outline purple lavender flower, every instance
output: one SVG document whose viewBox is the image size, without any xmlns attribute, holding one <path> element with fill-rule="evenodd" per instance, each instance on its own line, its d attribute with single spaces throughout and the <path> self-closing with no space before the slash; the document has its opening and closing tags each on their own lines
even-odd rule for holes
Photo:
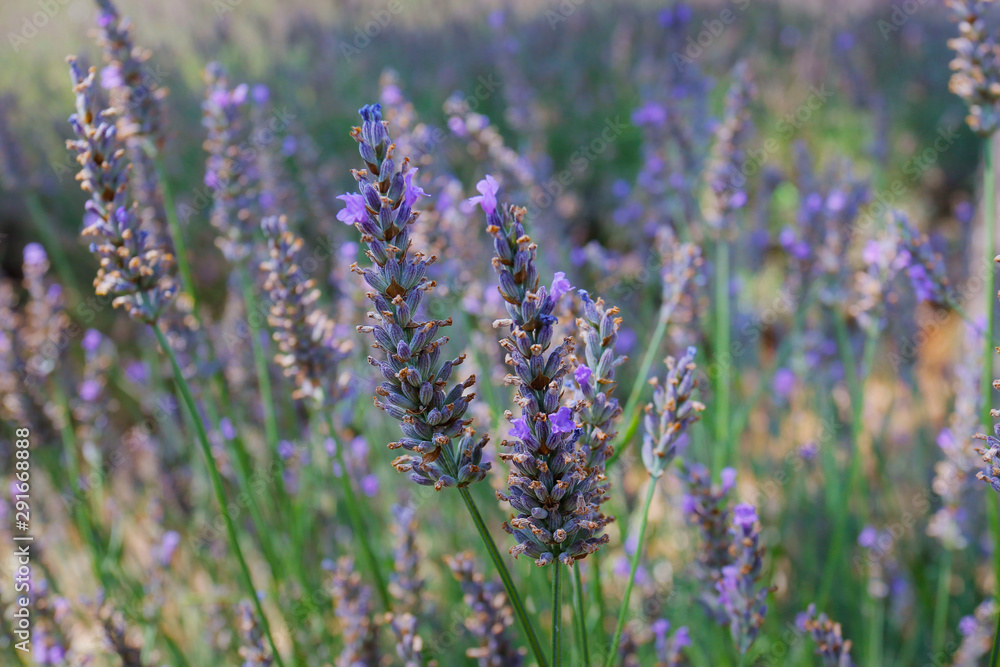
<svg viewBox="0 0 1000 667">
<path fill-rule="evenodd" d="M 948 303 L 948 281 L 940 254 L 933 251 L 926 235 L 918 231 L 905 214 L 894 210 L 893 221 L 899 233 L 900 241 L 900 259 L 906 266 L 906 271 L 918 300 L 944 306 Z"/>
<path fill-rule="evenodd" d="M 523 224 L 525 209 L 507 205 L 493 207 L 493 202 L 484 199 L 480 202 L 487 213 L 487 231 L 494 239 L 494 267 L 509 317 L 495 321 L 493 327 L 509 329 L 509 335 L 500 341 L 513 372 L 507 379 L 518 387 L 517 402 L 521 407 L 525 428 L 516 429 L 522 437 L 501 443 L 513 450 L 500 456 L 511 464 L 507 494 L 498 494 L 519 513 L 504 524 L 504 529 L 516 537 L 518 543 L 509 550 L 516 557 L 524 553 L 534 558 L 537 565 L 544 566 L 557 559 L 568 565 L 595 551 L 610 538 L 602 532 L 609 519 L 601 513 L 593 490 L 602 483 L 600 477 L 588 475 L 586 456 L 575 446 L 582 430 L 569 427 L 569 410 L 560 405 L 561 386 L 570 369 L 567 357 L 572 350 L 572 339 L 568 338 L 549 353 L 554 333 L 556 297 L 546 288 L 540 285 L 535 260 L 536 248 L 526 233 Z M 508 411 L 507 419 L 514 422 L 513 414 Z"/>
<path fill-rule="evenodd" d="M 98 22 L 99 32 L 98 42 L 103 48 L 106 65 L 101 74 L 101 85 L 111 91 L 115 106 L 121 110 L 125 121 L 123 134 L 126 138 L 133 136 L 150 140 L 157 148 L 162 148 L 162 100 L 166 97 L 167 89 L 160 86 L 156 72 L 146 65 L 150 56 L 147 50 L 135 46 L 132 40 L 132 25 L 127 19 L 122 19 L 111 0 L 96 0 L 99 7 Z"/>
<path fill-rule="evenodd" d="M 477 189 L 481 194 L 467 200 L 470 205 L 480 205 L 487 216 L 492 215 L 497 206 L 497 201 L 496 196 L 499 190 L 499 186 L 496 180 L 490 175 L 486 175 L 485 178 L 477 183 Z"/>
<path fill-rule="evenodd" d="M 994 599 L 986 599 L 975 609 L 974 614 L 962 618 L 958 627 L 959 633 L 962 637 L 961 643 L 954 655 L 951 665 L 955 667 L 977 667 L 982 664 L 982 658 L 990 654 L 999 606 Z"/>
<path fill-rule="evenodd" d="M 510 626 L 514 623 L 513 613 L 500 582 L 485 582 L 483 575 L 475 570 L 475 561 L 472 553 L 467 552 L 445 559 L 453 574 L 460 583 L 463 591 L 465 604 L 471 613 L 464 623 L 466 627 L 479 643 L 478 647 L 467 650 L 466 656 L 478 661 L 479 667 L 520 667 L 524 659 L 524 651 L 516 647 L 510 635 Z"/>
<path fill-rule="evenodd" d="M 178 290 L 172 274 L 174 259 L 170 253 L 162 251 L 148 234 L 139 227 L 136 210 L 127 200 L 128 162 L 116 129 L 112 112 L 99 110 L 93 67 L 85 77 L 74 59 L 70 58 L 70 66 L 78 110 L 68 120 L 78 138 L 67 142 L 67 147 L 74 151 L 81 168 L 78 178 L 90 198 L 86 203 L 82 236 L 95 238 L 89 248 L 101 262 L 94 285 L 97 294 L 111 296 L 115 307 L 124 307 L 132 317 L 148 323 L 154 323 Z"/>
<path fill-rule="evenodd" d="M 946 0 L 946 4 L 952 11 L 952 15 L 959 24 L 959 37 L 948 40 L 948 46 L 957 53 L 949 65 L 953 72 L 949 85 L 950 91 L 961 98 L 969 107 L 968 123 L 971 129 L 982 136 L 992 135 L 1000 124 L 1000 48 L 995 31 L 990 29 L 985 15 L 992 4 L 992 0 Z"/>
<path fill-rule="evenodd" d="M 720 602 L 728 618 L 731 634 L 740 653 L 745 655 L 757 637 L 767 611 L 766 599 L 771 590 L 768 586 L 757 589 L 763 566 L 763 549 L 759 546 L 760 528 L 755 506 L 743 503 L 734 508 L 732 525 L 730 529 L 732 544 L 730 548 L 731 563 L 722 567 L 722 579 L 716 584 Z"/>
<path fill-rule="evenodd" d="M 708 213 L 708 221 L 716 233 L 727 235 L 732 231 L 734 214 L 746 204 L 747 198 L 746 186 L 747 176 L 743 173 L 744 155 L 747 140 L 752 129 L 749 110 L 749 105 L 756 92 L 746 63 L 740 62 L 734 68 L 732 74 L 733 82 L 727 94 L 724 119 L 716 131 L 716 140 L 707 172 L 708 184 L 713 195 L 712 206 Z"/>
<path fill-rule="evenodd" d="M 202 104 L 203 122 L 208 132 L 204 147 L 208 154 L 206 165 L 205 183 L 212 191 L 212 208 L 210 221 L 219 234 L 215 242 L 229 262 L 240 262 L 250 255 L 252 234 L 259 216 L 252 193 L 251 177 L 240 154 L 240 145 L 243 129 L 243 116 L 241 110 L 246 98 L 246 83 L 231 89 L 225 69 L 219 63 L 210 63 L 205 70 L 206 94 Z"/>
<path fill-rule="evenodd" d="M 586 473 L 596 480 L 588 500 L 591 504 L 602 505 L 608 498 L 608 485 L 605 475 L 606 463 L 613 454 L 612 444 L 617 434 L 617 424 L 622 412 L 618 399 L 613 395 L 616 388 L 615 369 L 627 360 L 625 356 L 616 356 L 621 320 L 618 307 L 605 308 L 603 300 L 594 301 L 584 289 L 578 293 L 583 305 L 582 314 L 577 320 L 577 326 L 584 343 L 584 359 L 588 364 L 578 366 L 572 375 L 575 382 L 575 407 L 581 431 L 578 443 L 586 457 Z"/>
<path fill-rule="evenodd" d="M 697 421 L 706 406 L 692 399 L 691 394 L 697 386 L 694 360 L 697 350 L 690 346 L 680 361 L 670 357 L 666 360 L 668 371 L 664 384 L 654 381 L 654 401 L 646 406 L 645 431 L 642 448 L 643 463 L 654 478 L 660 477 L 678 453 L 678 447 L 689 425 Z"/>
<path fill-rule="evenodd" d="M 683 649 L 691 645 L 691 638 L 687 627 L 679 627 L 671 637 L 669 634 L 671 624 L 664 619 L 659 619 L 650 626 L 654 636 L 654 644 L 659 667 L 678 667 L 686 663 L 686 659 L 683 653 Z"/>
<path fill-rule="evenodd" d="M 798 615 L 796 619 L 796 626 L 801 630 L 810 634 L 816 644 L 816 654 L 822 656 L 825 667 L 854 667 L 850 656 L 852 641 L 843 639 L 841 625 L 832 621 L 824 614 L 816 615 L 816 608 L 814 604 L 810 604 L 806 611 Z"/>
<path fill-rule="evenodd" d="M 244 600 L 238 606 L 237 626 L 240 636 L 241 644 L 238 652 L 243 661 L 242 667 L 269 667 L 274 663 L 265 641 L 265 637 L 257 621 L 250 603 Z"/>
<path fill-rule="evenodd" d="M 341 390 L 338 375 L 339 364 L 350 352 L 350 343 L 338 340 L 333 334 L 334 322 L 322 311 L 314 306 L 320 295 L 313 279 L 307 277 L 300 264 L 303 241 L 289 230 L 285 217 L 264 219 L 261 224 L 270 248 L 270 257 L 259 267 L 266 274 L 264 289 L 268 291 L 271 306 L 267 320 L 274 330 L 273 336 L 280 349 L 274 360 L 284 368 L 285 375 L 295 379 L 294 399 L 309 399 L 318 404 L 332 405 L 339 397 Z"/>
<path fill-rule="evenodd" d="M 361 575 L 354 570 L 353 558 L 345 557 L 340 558 L 332 575 L 331 588 L 335 613 L 341 625 L 341 635 L 344 645 L 337 664 L 348 665 L 377 665 L 381 663 L 378 648 L 378 625 L 372 617 L 373 609 L 371 589 L 362 583 Z"/>
<path fill-rule="evenodd" d="M 713 485 L 709 471 L 702 464 L 692 464 L 682 461 L 680 467 L 681 475 L 686 484 L 686 493 L 681 502 L 688 523 L 698 526 L 701 537 L 701 541 L 695 566 L 695 576 L 703 584 L 699 600 L 713 620 L 721 624 L 727 622 L 728 618 L 721 604 L 717 587 L 722 578 L 722 568 L 731 562 L 730 549 L 732 541 L 729 531 L 729 512 L 726 496 L 735 484 L 736 471 L 730 467 L 721 471 L 721 486 Z"/>
<path fill-rule="evenodd" d="M 435 285 L 426 276 L 428 266 L 436 259 L 411 250 L 410 227 L 419 215 L 405 202 L 414 200 L 407 193 L 408 158 L 397 168 L 393 146 L 381 114 L 381 106 L 377 104 L 361 108 L 362 125 L 351 130 L 367 169 L 353 172 L 365 204 L 365 218 L 355 222 L 373 265 L 363 269 L 352 266 L 373 290 L 367 294 L 374 306 L 375 325 L 358 327 L 359 332 L 372 334 L 381 358 L 369 357 L 369 362 L 381 371 L 384 381 L 377 387 L 376 405 L 401 423 L 403 437 L 389 448 L 403 448 L 413 454 L 398 457 L 392 464 L 399 472 L 408 472 L 415 483 L 436 487 L 464 486 L 484 479 L 492 464 L 483 461 L 483 451 L 489 436 L 477 440 L 463 417 L 474 394 L 462 393 L 476 382 L 473 376 L 444 392 L 454 368 L 462 363 L 464 355 L 452 360 L 441 360 L 441 349 L 448 337 L 436 338 L 439 328 L 451 325 L 451 320 L 420 321 L 415 318 L 424 295 Z M 457 449 L 452 440 L 459 438 Z"/>
</svg>

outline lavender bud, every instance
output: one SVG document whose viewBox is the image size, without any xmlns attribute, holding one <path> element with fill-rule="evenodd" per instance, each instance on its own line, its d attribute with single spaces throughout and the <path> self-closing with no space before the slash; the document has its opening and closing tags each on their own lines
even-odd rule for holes
<svg viewBox="0 0 1000 667">
<path fill-rule="evenodd" d="M 959 36 L 948 40 L 948 46 L 957 53 L 949 65 L 953 72 L 949 84 L 950 91 L 962 99 L 969 106 L 969 114 L 966 119 L 971 129 L 982 136 L 992 135 L 1000 124 L 1000 45 L 994 32 L 988 29 L 984 14 L 993 4 L 992 0 L 946 0 L 946 4 L 952 11 L 953 16 L 959 25 Z"/>
<path fill-rule="evenodd" d="M 853 643 L 849 640 L 844 640 L 842 636 L 841 625 L 832 621 L 824 614 L 816 615 L 816 608 L 814 604 L 810 604 L 806 611 L 798 615 L 796 619 L 796 626 L 801 630 L 809 633 L 816 644 L 816 654 L 822 656 L 824 663 L 827 667 L 853 667 L 853 662 L 850 657 L 850 650 Z"/>
<path fill-rule="evenodd" d="M 696 366 L 694 362 L 696 351 L 695 347 L 689 347 L 683 357 L 678 361 L 671 357 L 666 360 L 668 371 L 665 381 L 662 385 L 654 379 L 654 401 L 646 406 L 645 429 L 642 450 L 642 459 L 647 469 L 654 478 L 659 477 L 678 453 L 678 447 L 690 424 L 697 421 L 706 406 L 692 399 L 691 394 L 698 384 L 694 373 Z"/>
</svg>

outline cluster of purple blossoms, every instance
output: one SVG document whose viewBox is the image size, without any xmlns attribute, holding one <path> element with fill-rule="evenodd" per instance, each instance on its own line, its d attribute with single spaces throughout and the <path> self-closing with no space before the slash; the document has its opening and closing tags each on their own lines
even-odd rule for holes
<svg viewBox="0 0 1000 667">
<path fill-rule="evenodd" d="M 422 667 L 425 663 L 423 655 L 423 642 L 420 636 L 416 633 L 417 619 L 413 614 L 407 613 L 396 614 L 392 613 L 386 613 L 384 621 L 396 637 L 396 653 L 404 667 Z"/>
<path fill-rule="evenodd" d="M 654 385 L 654 401 L 646 406 L 645 427 L 642 449 L 642 461 L 653 478 L 659 478 L 682 449 L 688 426 L 697 421 L 705 407 L 702 403 L 692 399 L 692 393 L 698 384 L 695 372 L 696 366 L 694 362 L 696 351 L 695 347 L 689 347 L 680 361 L 668 356 L 666 363 L 668 370 L 664 384 L 660 384 L 655 378 L 651 381 Z"/>
<path fill-rule="evenodd" d="M 767 611 L 766 599 L 772 588 L 759 586 L 763 565 L 763 548 L 759 545 L 760 527 L 755 506 L 742 502 L 733 509 L 733 521 L 730 529 L 731 543 L 730 549 L 731 563 L 722 567 L 722 577 L 716 585 L 720 602 L 728 618 L 731 634 L 741 655 L 745 655 L 757 637 Z"/>
<path fill-rule="evenodd" d="M 825 667 L 854 667 L 850 655 L 852 641 L 843 639 L 841 625 L 830 620 L 825 614 L 821 613 L 817 616 L 815 605 L 811 604 L 806 611 L 798 615 L 796 619 L 796 625 L 802 632 L 808 632 L 816 644 L 816 654 L 822 656 Z"/>
<path fill-rule="evenodd" d="M 469 632 L 479 641 L 479 646 L 466 650 L 467 657 L 477 660 L 479 667 L 519 667 L 523 664 L 524 652 L 513 643 L 509 630 L 514 621 L 513 612 L 500 582 L 487 582 L 475 568 L 475 557 L 469 552 L 464 552 L 452 557 L 446 557 L 446 561 L 462 588 L 465 603 L 471 613 L 464 623 Z"/>
<path fill-rule="evenodd" d="M 727 618 L 719 600 L 717 585 L 722 580 L 722 568 L 731 562 L 730 547 L 732 541 L 729 532 L 729 511 L 726 494 L 735 486 L 736 470 L 732 468 L 724 468 L 720 474 L 721 484 L 717 486 L 712 484 L 711 476 L 705 465 L 682 462 L 680 470 L 687 487 L 682 502 L 682 509 L 689 523 L 698 526 L 702 541 L 695 566 L 695 576 L 702 584 L 702 591 L 699 600 L 713 619 L 720 624 L 725 623 Z"/>
<path fill-rule="evenodd" d="M 436 337 L 440 328 L 451 325 L 451 319 L 423 321 L 416 318 L 424 294 L 436 284 L 426 277 L 427 267 L 436 259 L 415 251 L 411 254 L 410 228 L 419 215 L 412 207 L 424 192 L 412 183 L 412 171 L 406 158 L 397 166 L 392 142 L 381 116 L 381 107 L 377 104 L 361 108 L 362 124 L 350 133 L 357 142 L 367 169 L 353 171 L 360 193 L 342 196 L 348 206 L 339 218 L 358 227 L 372 264 L 364 269 L 353 267 L 373 290 L 367 294 L 375 309 L 368 314 L 378 324 L 358 327 L 359 332 L 372 334 L 381 358 L 368 357 L 369 363 L 380 370 L 384 380 L 377 388 L 375 404 L 401 423 L 403 437 L 389 448 L 403 448 L 413 454 L 397 457 L 392 464 L 399 472 L 408 472 L 414 482 L 437 488 L 466 485 L 484 479 L 492 464 L 482 461 L 488 435 L 476 441 L 468 420 L 462 420 L 474 395 L 463 393 L 475 383 L 474 375 L 446 390 L 454 368 L 462 363 L 465 355 L 446 361 L 440 356 L 448 337 Z M 453 439 L 459 438 L 457 452 Z"/>
<path fill-rule="evenodd" d="M 579 295 L 583 303 L 583 314 L 576 321 L 583 338 L 586 364 L 577 366 L 573 374 L 574 386 L 578 393 L 578 399 L 572 408 L 581 427 L 578 443 L 587 457 L 586 466 L 589 475 L 599 481 L 592 490 L 591 502 L 599 506 L 607 500 L 607 489 L 605 471 L 607 462 L 613 454 L 612 443 L 617 434 L 617 421 L 622 411 L 618 401 L 613 395 L 616 386 L 614 369 L 626 361 L 626 356 L 615 356 L 615 347 L 618 340 L 621 321 L 618 307 L 605 308 L 602 300 L 593 301 L 585 290 L 580 290 Z"/>
<path fill-rule="evenodd" d="M 687 664 L 683 649 L 691 645 L 692 641 L 687 627 L 683 626 L 677 629 L 671 637 L 669 633 L 671 625 L 668 621 L 661 619 L 652 624 L 651 628 L 654 635 L 654 645 L 659 667 L 678 667 L 683 664 Z"/>
<path fill-rule="evenodd" d="M 250 254 L 252 233 L 257 223 L 257 213 L 253 207 L 239 145 L 243 122 L 241 110 L 247 99 L 248 86 L 244 83 L 230 89 L 226 70 L 217 63 L 211 63 L 205 70 L 206 96 L 202 104 L 203 124 L 208 131 L 204 146 L 208 154 L 204 184 L 212 190 L 213 202 L 210 220 L 218 232 L 216 244 L 229 262 L 240 262 Z"/>
<path fill-rule="evenodd" d="M 990 653 L 992 645 L 997 616 L 1000 609 L 994 599 L 986 599 L 977 607 L 972 615 L 966 616 L 961 619 L 958 626 L 959 633 L 962 637 L 961 643 L 954 655 L 952 667 L 978 667 L 981 663 L 982 658 Z"/>
<path fill-rule="evenodd" d="M 237 628 L 239 632 L 241 643 L 239 654 L 243 661 L 242 667 L 271 667 L 273 661 L 263 633 L 257 621 L 250 603 L 246 601 L 241 601 L 237 610 Z"/>
<path fill-rule="evenodd" d="M 587 460 L 591 451 L 582 452 L 575 446 L 583 430 L 576 423 L 574 409 L 561 405 L 563 380 L 570 371 L 569 357 L 574 345 L 569 337 L 551 351 L 557 317 L 552 315 L 559 300 L 571 288 L 566 278 L 558 273 L 550 289 L 540 285 L 536 264 L 536 247 L 522 225 L 525 209 L 496 203 L 496 182 L 489 176 L 480 183 L 481 196 L 474 198 L 487 215 L 487 232 L 495 239 L 493 264 L 509 317 L 495 321 L 494 328 L 508 328 L 509 334 L 500 341 L 513 372 L 505 381 L 518 387 L 516 401 L 521 408 L 521 415 L 515 419 L 509 410 L 506 416 L 513 423 L 512 439 L 501 444 L 512 449 L 500 456 L 511 464 L 507 494 L 498 494 L 519 513 L 503 525 L 518 541 L 509 551 L 514 555 L 528 554 L 540 567 L 558 560 L 568 565 L 594 552 L 610 538 L 602 532 L 609 519 L 601 513 L 594 487 L 601 487 L 601 477 L 588 475 Z M 614 362 L 613 352 L 601 353 L 606 366 Z M 606 326 L 614 327 L 610 317 Z"/>
<path fill-rule="evenodd" d="M 939 305 L 948 303 L 948 281 L 941 256 L 932 249 L 927 235 L 920 232 L 902 212 L 893 211 L 894 223 L 899 232 L 900 242 L 899 254 L 918 301 L 924 301 Z"/>
<path fill-rule="evenodd" d="M 112 92 L 114 104 L 122 115 L 124 123 L 122 129 L 123 138 L 147 138 L 159 149 L 162 143 L 162 102 L 168 91 L 158 85 L 160 76 L 146 64 L 150 56 L 149 51 L 136 46 L 132 43 L 131 24 L 127 19 L 122 19 L 111 0 L 96 0 L 100 8 L 97 21 L 100 31 L 98 40 L 104 51 L 105 66 L 100 73 L 100 86 Z"/>
<path fill-rule="evenodd" d="M 716 234 L 728 237 L 733 227 L 733 215 L 748 203 L 747 180 L 744 170 L 746 143 L 752 130 L 749 106 L 756 92 L 746 62 L 740 62 L 734 68 L 732 74 L 733 82 L 727 94 L 724 117 L 715 134 L 715 140 L 706 174 L 709 189 L 713 196 L 707 215 L 707 220 Z"/>
<path fill-rule="evenodd" d="M 982 136 L 992 135 L 1000 124 L 1000 45 L 995 34 L 987 28 L 985 14 L 988 8 L 993 6 L 993 0 L 945 0 L 959 26 L 959 36 L 948 41 L 948 46 L 957 53 L 949 65 L 953 73 L 949 83 L 950 91 L 961 98 L 969 106 L 969 114 L 966 120 L 971 129 Z"/>
<path fill-rule="evenodd" d="M 157 246 L 152 236 L 140 228 L 134 205 L 129 204 L 127 194 L 129 166 L 115 123 L 114 114 L 99 107 L 95 82 L 96 71 L 92 68 L 87 75 L 83 74 L 74 58 L 70 58 L 70 68 L 76 99 L 76 112 L 68 119 L 78 139 L 67 141 L 68 148 L 75 152 L 82 169 L 77 177 L 83 190 L 91 194 L 85 206 L 83 237 L 95 237 L 89 248 L 101 263 L 94 284 L 97 295 L 112 297 L 114 307 L 123 306 L 132 317 L 148 323 L 155 322 L 176 293 L 177 285 L 172 275 L 174 260 L 172 254 Z"/>
<path fill-rule="evenodd" d="M 337 562 L 332 574 L 331 589 L 335 614 L 340 624 L 341 636 L 344 645 L 338 660 L 339 665 L 380 665 L 380 658 L 378 648 L 378 625 L 373 618 L 372 590 L 362 583 L 362 578 L 354 569 L 353 558 L 345 556 Z"/>
<path fill-rule="evenodd" d="M 288 229 L 286 218 L 271 218 L 262 221 L 261 226 L 269 245 L 269 258 L 259 265 L 265 276 L 264 289 L 268 292 L 270 305 L 268 321 L 274 330 L 273 336 L 280 349 L 274 360 L 284 368 L 285 375 L 295 379 L 295 389 L 292 395 L 296 400 L 309 399 L 318 405 L 331 405 L 339 396 L 339 380 L 337 371 L 340 361 L 346 357 L 351 347 L 349 342 L 338 340 L 334 335 L 334 322 L 321 310 L 314 306 L 321 295 L 313 279 L 308 278 L 300 263 L 303 241 Z"/>
</svg>

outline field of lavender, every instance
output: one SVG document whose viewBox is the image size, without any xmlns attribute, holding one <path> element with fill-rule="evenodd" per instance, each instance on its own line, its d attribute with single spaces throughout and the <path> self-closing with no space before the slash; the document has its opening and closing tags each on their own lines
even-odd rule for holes
<svg viewBox="0 0 1000 667">
<path fill-rule="evenodd" d="M 1000 10 L 992 0 L 853 0 L 830 6 L 789 0 L 371 2 L 16 0 L 0 8 L 5 43 L 0 93 L 0 478 L 0 665 L 381 667 L 386 666 L 1000 666 L 1000 438 L 996 400 L 996 131 L 1000 124 Z"/>
</svg>

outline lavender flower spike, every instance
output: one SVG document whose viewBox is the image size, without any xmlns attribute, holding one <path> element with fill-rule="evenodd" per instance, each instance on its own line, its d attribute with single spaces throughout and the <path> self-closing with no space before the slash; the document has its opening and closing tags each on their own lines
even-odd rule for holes
<svg viewBox="0 0 1000 667">
<path fill-rule="evenodd" d="M 494 327 L 507 327 L 510 333 L 501 342 L 514 373 L 507 376 L 507 382 L 518 386 L 517 402 L 521 408 L 521 416 L 515 419 L 509 410 L 506 417 L 514 424 L 513 440 L 502 442 L 513 450 L 500 456 L 511 464 L 508 495 L 497 494 L 519 513 L 503 526 L 519 541 L 510 551 L 513 555 L 528 554 L 542 567 L 557 559 L 568 565 L 599 549 L 610 538 L 602 532 L 609 519 L 601 513 L 594 491 L 601 483 L 600 477 L 587 474 L 587 455 L 575 447 L 582 430 L 576 426 L 569 409 L 560 405 L 562 380 L 570 370 L 567 358 L 573 347 L 569 337 L 549 353 L 554 333 L 556 296 L 540 283 L 535 263 L 536 247 L 525 232 L 523 221 L 525 209 L 503 204 L 487 213 L 487 232 L 495 238 L 493 265 L 499 279 L 500 296 L 505 300 L 509 318 L 494 321 Z"/>
<path fill-rule="evenodd" d="M 131 137 L 148 138 L 158 148 L 162 148 L 162 100 L 166 97 L 167 89 L 159 86 L 156 72 L 146 65 L 150 55 L 149 51 L 134 45 L 131 34 L 132 28 L 129 20 L 121 18 L 115 5 L 109 0 L 96 0 L 99 7 L 98 24 L 100 31 L 98 41 L 103 48 L 106 65 L 100 76 L 102 87 L 111 91 L 115 105 L 122 113 L 124 120 L 124 136 Z"/>
<path fill-rule="evenodd" d="M 125 156 L 125 148 L 117 133 L 114 116 L 110 110 L 99 110 L 94 69 L 84 76 L 74 58 L 69 58 L 70 70 L 76 96 L 76 112 L 68 119 L 78 139 L 67 141 L 67 147 L 75 152 L 81 170 L 77 177 L 83 190 L 91 194 L 86 204 L 82 237 L 95 237 L 89 248 L 101 264 L 94 283 L 97 295 L 111 295 L 115 307 L 124 307 L 132 317 L 153 324 L 176 293 L 177 286 L 172 274 L 174 259 L 172 255 L 156 246 L 151 236 L 140 228 L 135 206 L 127 201 L 129 164 Z"/>
<path fill-rule="evenodd" d="M 809 632 L 817 646 L 816 654 L 822 656 L 825 667 L 854 667 L 850 655 L 852 641 L 843 639 L 841 625 L 832 621 L 824 613 L 817 616 L 815 605 L 810 604 L 806 611 L 796 617 L 796 625 L 801 631 Z"/>
<path fill-rule="evenodd" d="M 261 263 L 260 269 L 266 274 L 264 289 L 268 291 L 270 307 L 268 322 L 274 329 L 273 337 L 280 349 L 274 360 L 285 369 L 285 375 L 294 378 L 296 387 L 292 395 L 297 400 L 309 398 L 319 405 L 331 405 L 340 395 L 337 368 L 350 351 L 350 343 L 338 341 L 333 335 L 334 323 L 323 311 L 314 307 L 320 295 L 313 279 L 308 278 L 298 262 L 304 242 L 287 228 L 287 220 L 283 217 L 263 219 L 261 225 L 269 246 L 269 259 Z"/>
<path fill-rule="evenodd" d="M 668 371 L 665 383 L 661 386 L 654 377 L 654 401 L 646 406 L 645 431 L 642 449 L 642 459 L 647 469 L 654 478 L 659 477 L 678 453 L 678 447 L 689 425 L 697 421 L 705 406 L 690 396 L 697 385 L 694 358 L 697 350 L 690 346 L 683 357 L 678 361 L 671 357 L 666 360 Z"/>
<path fill-rule="evenodd" d="M 949 85 L 950 91 L 962 99 L 969 106 L 969 114 L 966 119 L 971 129 L 982 136 L 992 135 L 1000 124 L 1000 45 L 995 34 L 987 28 L 985 14 L 994 0 L 946 0 L 946 4 L 952 11 L 954 18 L 959 24 L 959 37 L 948 40 L 948 44 L 957 54 L 949 65 L 953 72 Z"/>
<path fill-rule="evenodd" d="M 622 412 L 618 399 L 612 395 L 616 387 L 615 368 L 625 362 L 627 357 L 614 355 L 621 321 L 618 307 L 605 309 L 602 300 L 593 301 L 585 290 L 580 290 L 578 294 L 583 302 L 583 314 L 576 322 L 584 342 L 586 365 L 578 366 L 573 373 L 574 383 L 579 397 L 575 407 L 581 427 L 581 433 L 578 442 L 587 458 L 586 468 L 590 476 L 598 478 L 600 483 L 594 486 L 591 501 L 596 504 L 603 504 L 607 498 L 607 487 L 605 475 L 606 463 L 613 454 L 612 443 L 617 435 L 617 424 Z"/>
<path fill-rule="evenodd" d="M 483 575 L 475 570 L 475 559 L 469 551 L 450 557 L 446 556 L 445 560 L 462 589 L 465 603 L 471 614 L 464 622 L 465 626 L 478 641 L 480 646 L 466 650 L 466 656 L 477 660 L 479 667 L 519 667 L 523 664 L 524 652 L 513 644 L 509 629 L 514 622 L 513 612 L 499 582 L 485 582 Z"/>
<path fill-rule="evenodd" d="M 682 461 L 680 468 L 682 477 L 686 483 L 687 491 L 683 499 L 683 509 L 689 523 L 698 526 L 702 540 L 695 569 L 696 575 L 703 587 L 699 600 L 713 619 L 720 624 L 726 623 L 728 618 L 719 599 L 718 584 L 722 578 L 722 568 L 730 562 L 730 548 L 732 541 L 728 528 L 730 511 L 725 497 L 735 484 L 736 470 L 729 467 L 720 472 L 721 485 L 713 485 L 708 469 L 700 464 L 692 464 Z"/>
<path fill-rule="evenodd" d="M 369 363 L 378 368 L 385 380 L 376 388 L 375 404 L 401 423 L 403 438 L 389 445 L 393 449 L 402 447 L 413 454 L 397 457 L 392 463 L 399 472 L 408 472 L 415 483 L 441 488 L 466 485 L 484 479 L 491 465 L 481 459 L 489 436 L 474 441 L 474 432 L 463 417 L 474 395 L 463 393 L 475 383 L 474 375 L 446 390 L 454 368 L 461 364 L 465 356 L 443 361 L 440 355 L 448 337 L 437 337 L 438 329 L 451 325 L 451 319 L 423 321 L 415 319 L 424 294 L 436 285 L 426 277 L 427 268 L 436 258 L 416 251 L 411 255 L 410 227 L 419 215 L 410 206 L 417 201 L 406 176 L 410 169 L 408 158 L 397 167 L 392 144 L 378 104 L 361 108 L 362 125 L 351 130 L 367 169 L 353 172 L 365 205 L 364 218 L 355 220 L 373 265 L 362 269 L 355 265 L 351 269 L 362 275 L 373 291 L 366 293 L 375 308 L 368 315 L 378 324 L 358 327 L 359 332 L 372 334 L 379 357 L 368 357 Z M 459 438 L 457 450 L 452 439 Z"/>
<path fill-rule="evenodd" d="M 247 185 L 249 179 L 239 145 L 243 122 L 241 108 L 246 100 L 248 87 L 245 83 L 230 89 L 226 70 L 219 63 L 210 63 L 205 69 L 206 95 L 202 103 L 203 125 L 208 129 L 204 147 L 208 154 L 206 165 L 205 184 L 211 189 L 213 200 L 210 221 L 219 233 L 216 243 L 228 261 L 236 263 L 250 255 L 253 228 L 259 215 L 253 206 L 253 198 Z"/>
<path fill-rule="evenodd" d="M 744 503 L 733 508 L 733 524 L 730 529 L 732 544 L 730 551 L 732 562 L 722 568 L 722 579 L 716 584 L 720 599 L 729 621 L 731 635 L 741 655 L 745 655 L 757 637 L 767 611 L 766 599 L 771 590 L 768 586 L 758 589 L 758 582 L 761 576 L 763 563 L 762 559 L 763 551 L 759 544 L 760 528 L 755 506 Z"/>
<path fill-rule="evenodd" d="M 727 238 L 732 231 L 734 213 L 746 205 L 748 197 L 746 185 L 747 177 L 743 172 L 746 144 L 752 128 L 748 106 L 756 93 L 746 62 L 740 62 L 732 69 L 733 82 L 727 94 L 724 119 L 715 133 L 715 141 L 706 174 L 712 197 L 707 215 L 707 219 L 715 233 Z"/>
</svg>

